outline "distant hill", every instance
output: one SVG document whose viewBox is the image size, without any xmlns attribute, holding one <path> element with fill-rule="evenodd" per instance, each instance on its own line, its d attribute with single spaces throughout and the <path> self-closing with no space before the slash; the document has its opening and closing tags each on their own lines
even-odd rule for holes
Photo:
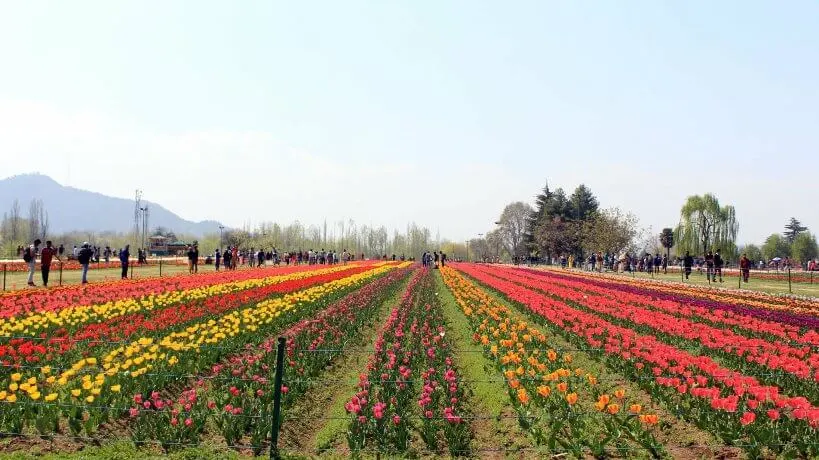
<svg viewBox="0 0 819 460">
<path fill-rule="evenodd" d="M 22 218 L 27 216 L 29 204 L 32 199 L 41 199 L 48 213 L 50 224 L 49 232 L 62 233 L 72 231 L 105 231 L 128 232 L 133 230 L 134 200 L 111 197 L 102 194 L 61 185 L 49 177 L 41 174 L 24 174 L 0 180 L 0 216 L 11 209 L 14 199 L 19 201 Z M 184 219 L 158 204 L 146 201 L 149 208 L 149 224 L 151 229 L 160 226 L 173 230 L 177 234 L 188 234 L 200 237 L 207 233 L 214 233 L 220 224 L 215 221 L 192 222 Z"/>
</svg>

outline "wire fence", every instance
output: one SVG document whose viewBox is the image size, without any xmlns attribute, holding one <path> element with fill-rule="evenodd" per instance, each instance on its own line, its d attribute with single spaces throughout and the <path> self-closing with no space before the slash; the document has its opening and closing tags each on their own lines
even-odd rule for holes
<svg viewBox="0 0 819 460">
<path fill-rule="evenodd" d="M 279 457 L 288 446 L 297 446 L 299 455 L 322 455 L 332 453 L 349 454 L 347 446 L 339 445 L 328 448 L 303 447 L 297 442 L 291 443 L 285 438 L 283 446 L 279 446 L 281 431 L 282 424 L 297 422 L 300 426 L 352 420 L 351 414 L 335 415 L 323 411 L 313 414 L 283 408 L 283 388 L 301 386 L 318 394 L 331 393 L 339 388 L 354 393 L 360 379 L 318 376 L 304 377 L 287 373 L 294 371 L 285 363 L 285 356 L 356 354 L 371 355 L 372 350 L 341 348 L 286 349 L 286 339 L 281 337 L 275 351 L 276 365 L 271 367 L 266 379 L 262 381 L 242 375 L 210 375 L 198 373 L 151 372 L 144 374 L 144 378 L 160 377 L 177 383 L 164 390 L 160 398 L 168 397 L 171 402 L 181 388 L 187 388 L 207 382 L 220 385 L 225 384 L 238 385 L 245 382 L 253 382 L 273 393 L 273 413 L 263 410 L 244 413 L 219 413 L 220 418 L 241 421 L 238 425 L 257 424 L 270 424 L 269 436 L 265 436 L 262 443 L 228 442 L 221 444 L 223 448 L 238 450 L 270 450 L 271 457 Z M 14 407 L 24 407 L 29 410 L 55 409 L 63 413 L 71 413 L 76 409 L 81 413 L 98 412 L 121 422 L 124 430 L 113 430 L 109 436 L 93 436 L 69 435 L 58 431 L 41 435 L 23 432 L 0 432 L 0 437 L 48 440 L 61 439 L 77 443 L 102 443 L 121 439 L 132 420 L 163 415 L 155 406 L 144 407 L 138 404 L 121 405 L 34 401 L 16 402 L 0 401 L 0 415 Z M 460 451 L 451 449 L 424 451 L 434 455 L 473 455 L 492 452 L 501 453 L 549 452 L 559 454 L 566 450 L 551 451 L 543 446 L 489 449 L 485 447 Z M 461 420 L 470 424 L 482 421 L 516 420 L 534 422 L 542 417 L 538 414 L 469 412 L 460 415 Z M 457 377 L 457 384 L 471 387 L 477 384 L 499 384 L 507 388 L 510 382 L 542 382 L 542 378 L 537 378 L 521 375 L 513 379 L 507 378 L 498 370 L 498 376 L 484 379 Z M 201 447 L 203 443 L 145 439 L 134 439 L 138 445 L 156 445 L 165 448 Z M 443 415 L 426 416 L 415 412 L 401 415 L 405 422 L 419 424 L 437 421 L 444 422 L 449 419 Z M 377 382 L 382 386 L 401 385 L 419 387 L 425 383 L 423 378 L 414 376 L 404 379 L 382 379 Z M 605 390 L 607 384 L 621 387 L 625 380 L 618 375 L 604 374 L 595 377 Z M 568 417 L 584 417 L 600 412 L 588 407 L 577 407 Z M 358 454 L 390 455 L 407 452 L 397 451 L 365 449 L 357 451 Z M 686 409 L 682 406 L 663 408 L 665 413 L 681 418 L 685 417 Z M 684 446 L 690 449 L 724 449 L 725 445 L 704 444 Z M 449 355 L 486 354 L 483 350 L 448 350 Z M 654 375 L 637 376 L 627 379 L 638 386 L 642 380 L 656 380 Z M 610 451 L 624 453 L 639 448 L 632 446 L 621 446 Z M 16 366 L 16 370 L 42 370 L 45 366 Z M 733 448 L 757 448 L 757 444 L 732 443 Z M 589 348 L 569 348 L 562 351 L 589 351 Z M 714 375 L 716 379 L 733 376 L 735 372 L 726 372 L 724 376 Z M 777 377 L 777 372 L 764 376 Z M 555 349 L 543 348 L 544 353 Z M 783 442 L 780 447 L 791 445 Z"/>
<path fill-rule="evenodd" d="M 566 456 L 566 450 L 551 449 L 546 446 L 511 446 L 509 447 L 482 447 L 466 449 L 446 449 L 426 450 L 425 454 L 437 456 L 471 456 L 485 454 L 498 454 L 509 455 L 530 453 L 539 457 L 555 455 L 559 458 Z M 178 449 L 207 447 L 245 451 L 259 451 L 259 445 L 249 444 L 209 444 L 171 441 L 141 440 L 135 444 L 141 445 L 163 447 L 170 446 Z M 289 454 L 311 456 L 319 456 L 331 454 L 346 456 L 352 455 L 348 447 L 342 446 L 333 446 L 321 448 L 300 448 L 294 451 L 283 448 L 281 454 Z M 758 444 L 740 443 L 728 445 L 697 443 L 685 443 L 684 448 L 692 452 L 696 451 L 719 452 L 734 449 L 746 449 L 759 448 Z M 83 443 L 94 445 L 103 445 L 109 442 L 116 441 L 116 438 L 99 436 L 78 436 L 62 434 L 48 436 L 48 440 L 58 440 Z M 355 451 L 358 455 L 373 456 L 403 456 L 408 454 L 403 450 L 366 448 Z M 611 456 L 616 457 L 620 454 L 635 454 L 639 452 L 645 452 L 645 449 L 637 446 L 622 446 L 605 449 L 606 457 Z M 0 438 L 39 440 L 39 436 L 22 435 L 17 433 L 0 431 Z M 790 447 L 792 443 L 780 442 L 773 442 L 765 445 L 772 447 Z M 819 446 L 819 442 L 809 442 L 802 445 L 811 446 Z M 583 449 L 584 454 L 592 454 L 590 449 Z M 727 457 L 734 457 L 729 453 Z M 265 443 L 264 448 L 269 447 Z"/>
<path fill-rule="evenodd" d="M 246 412 L 219 412 L 218 417 L 235 421 L 246 430 L 250 426 L 261 426 L 264 433 L 261 441 L 247 442 L 249 435 L 224 440 L 222 447 L 239 450 L 269 449 L 271 457 L 278 457 L 289 444 L 288 439 L 280 439 L 283 423 L 294 422 L 310 425 L 339 421 L 352 421 L 352 415 L 335 415 L 323 410 L 318 414 L 300 412 L 287 405 L 287 387 L 302 387 L 316 393 L 331 393 L 339 388 L 345 389 L 352 394 L 360 382 L 357 378 L 319 375 L 308 377 L 299 376 L 290 361 L 326 359 L 328 367 L 332 358 L 339 355 L 368 356 L 374 352 L 366 348 L 350 348 L 346 341 L 333 348 L 286 348 L 286 340 L 282 336 L 274 350 L 250 349 L 266 355 L 265 362 L 270 364 L 262 381 L 256 376 L 222 374 L 202 366 L 203 371 L 177 372 L 149 371 L 142 374 L 143 379 L 165 383 L 161 397 L 174 399 L 179 393 L 203 382 L 224 392 L 227 385 L 253 384 L 272 396 L 260 406 Z M 30 400 L 12 402 L 0 400 L 0 419 L 14 415 L 12 408 L 30 409 L 42 414 L 54 409 L 64 414 L 86 414 L 90 412 L 104 414 L 114 421 L 102 430 L 111 433 L 107 436 L 66 435 L 63 429 L 39 435 L 24 430 L 0 432 L 0 437 L 53 440 L 58 439 L 81 443 L 99 443 L 119 439 L 129 432 L 130 425 L 143 417 L 166 416 L 154 406 L 147 407 L 136 404 L 98 404 L 77 402 Z M 20 336 L 0 335 L 0 343 L 23 341 L 49 344 L 60 343 L 73 345 L 79 353 L 94 347 L 119 347 L 132 344 L 132 340 L 78 339 L 74 337 Z M 562 454 L 566 450 L 550 450 L 542 446 L 529 447 L 423 450 L 434 455 L 475 455 L 495 453 L 522 454 L 529 452 Z M 469 387 L 482 384 L 497 384 L 508 388 L 513 381 L 528 383 L 541 382 L 542 378 L 520 375 L 511 380 L 496 368 L 497 376 L 484 378 L 456 378 L 457 384 Z M 462 414 L 461 419 L 469 423 L 482 421 L 512 419 L 523 421 L 536 421 L 540 416 L 536 414 L 474 412 Z M 13 364 L 1 362 L 0 375 L 7 375 L 14 371 L 41 373 L 48 367 L 51 374 L 69 370 L 70 366 L 63 367 L 32 363 Z M 655 375 L 632 375 L 627 378 L 614 374 L 605 373 L 595 377 L 600 384 L 618 386 L 628 381 L 635 384 L 657 380 Z M 602 353 L 602 348 L 576 346 L 563 347 L 529 347 L 527 353 L 537 351 L 544 356 L 553 351 L 562 354 L 571 352 Z M 242 347 L 203 343 L 198 348 L 198 353 L 226 356 L 249 349 Z M 138 444 L 179 448 L 203 446 L 201 442 L 143 439 L 134 438 Z M 422 377 L 413 375 L 408 378 L 396 379 L 386 378 L 377 381 L 382 387 L 407 386 L 418 388 L 425 383 Z M 330 448 L 298 447 L 300 455 L 349 454 L 348 448 L 338 444 Z M 425 421 L 446 421 L 448 417 L 437 415 L 429 417 L 413 412 L 404 415 L 403 420 L 419 424 Z M 485 349 L 446 349 L 450 356 L 490 355 Z M 360 454 L 384 455 L 403 454 L 407 452 L 366 448 L 356 451 Z M 762 372 L 755 371 L 751 374 L 755 377 L 775 380 L 783 375 L 782 371 Z M 682 418 L 687 414 L 682 406 L 664 408 L 665 413 Z M 739 375 L 739 371 L 714 372 L 710 377 L 717 380 Z M 599 412 L 587 407 L 577 409 L 570 417 L 582 417 Z M 685 447 L 693 449 L 724 449 L 722 445 L 692 444 Z M 627 453 L 641 448 L 633 446 L 611 448 L 612 453 Z M 675 348 L 700 352 L 704 347 L 693 344 Z M 758 444 L 735 443 L 731 447 L 754 449 Z M 790 443 L 775 443 L 765 444 L 772 447 L 788 447 Z M 114 375 L 118 379 L 127 379 L 127 374 L 119 371 Z M 802 442 L 801 446 L 817 446 L 819 442 Z M 92 372 L 104 372 L 97 365 Z M 114 422 L 120 424 L 120 431 L 112 426 Z M 91 375 L 92 370 L 83 370 Z"/>
<path fill-rule="evenodd" d="M 155 258 L 140 262 L 130 261 L 126 267 L 126 278 L 133 279 L 185 274 L 192 270 L 198 273 L 200 266 L 205 267 L 204 258 L 194 267 L 190 267 L 188 261 L 178 258 L 167 259 L 163 258 Z M 74 276 L 80 275 L 83 269 L 82 265 L 75 261 L 55 261 L 50 264 L 49 276 L 52 286 L 60 286 L 79 283 L 79 279 L 70 282 L 62 275 L 70 273 Z M 12 281 L 12 277 L 26 274 L 31 270 L 28 262 L 5 262 L 0 265 L 2 272 L 2 291 L 14 291 L 24 287 L 24 282 L 19 285 Z M 96 261 L 88 263 L 88 272 L 109 271 L 111 279 L 122 279 L 122 263 L 118 261 Z M 269 268 L 280 267 L 269 262 L 267 264 L 259 265 L 252 267 L 248 264 L 240 264 L 236 268 L 247 269 Z M 36 262 L 34 271 L 36 279 L 43 277 L 42 263 Z"/>
<path fill-rule="evenodd" d="M 735 282 L 737 288 L 749 287 L 760 281 L 767 281 L 788 283 L 788 293 L 793 293 L 793 285 L 810 285 L 819 284 L 819 270 L 795 269 L 790 267 L 776 268 L 753 268 L 745 269 L 725 267 L 717 269 L 713 267 L 699 266 L 685 267 L 681 265 L 655 266 L 641 266 L 636 264 L 623 266 L 613 265 L 607 265 L 603 266 L 579 263 L 574 267 L 570 267 L 559 264 L 538 264 L 518 265 L 531 267 L 544 266 L 570 268 L 591 273 L 596 273 L 634 277 L 638 274 L 646 278 L 672 280 L 661 276 L 679 274 L 679 281 L 686 282 L 704 278 L 706 283 L 716 285 L 733 286 L 730 282 Z"/>
</svg>

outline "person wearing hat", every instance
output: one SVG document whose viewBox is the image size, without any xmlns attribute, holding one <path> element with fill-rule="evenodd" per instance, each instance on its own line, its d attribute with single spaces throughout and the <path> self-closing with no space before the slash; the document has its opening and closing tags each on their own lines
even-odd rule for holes
<svg viewBox="0 0 819 460">
<path fill-rule="evenodd" d="M 90 262 L 93 255 L 93 252 L 88 242 L 84 242 L 81 248 L 78 253 L 77 260 L 81 264 L 82 268 L 82 284 L 87 284 L 87 274 L 89 267 Z"/>
</svg>

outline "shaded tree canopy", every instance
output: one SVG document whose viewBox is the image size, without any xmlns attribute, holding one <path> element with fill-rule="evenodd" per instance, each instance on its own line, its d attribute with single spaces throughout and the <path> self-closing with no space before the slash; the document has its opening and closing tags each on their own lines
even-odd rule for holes
<svg viewBox="0 0 819 460">
<path fill-rule="evenodd" d="M 786 231 L 783 234 L 789 243 L 793 243 L 799 235 L 808 230 L 808 228 L 802 225 L 800 221 L 793 217 L 791 217 L 789 222 L 785 226 Z"/>
<path fill-rule="evenodd" d="M 507 252 L 514 256 L 525 255 L 525 242 L 527 234 L 527 230 L 528 220 L 533 212 L 533 208 L 528 204 L 521 202 L 514 202 L 507 205 L 504 209 L 499 219 L 499 234 Z"/>
<path fill-rule="evenodd" d="M 548 257 L 560 254 L 573 254 L 579 256 L 583 254 L 584 242 L 591 228 L 588 223 L 593 221 L 597 217 L 599 205 L 597 199 L 588 187 L 581 183 L 569 197 L 561 187 L 553 191 L 546 184 L 541 193 L 536 196 L 535 207 L 528 220 L 528 228 L 526 232 L 526 238 L 531 250 Z"/>
<path fill-rule="evenodd" d="M 596 212 L 584 222 L 584 229 L 582 239 L 583 246 L 593 252 L 602 252 L 619 255 L 628 249 L 637 235 L 638 220 L 632 213 L 625 213 L 618 208 L 611 208 Z"/>
<path fill-rule="evenodd" d="M 598 202 L 596 198 L 592 193 L 590 189 L 583 184 L 581 184 L 574 191 L 570 198 L 571 210 L 573 219 L 582 221 L 591 218 L 598 209 Z"/>
<path fill-rule="evenodd" d="M 819 255 L 819 248 L 817 248 L 817 242 L 815 236 L 808 232 L 800 232 L 795 238 L 791 245 L 791 256 L 795 259 L 802 263 L 806 263 L 815 258 Z"/>
<path fill-rule="evenodd" d="M 668 251 L 674 246 L 674 234 L 672 228 L 664 228 L 660 235 L 660 242 L 664 248 Z"/>
<path fill-rule="evenodd" d="M 674 234 L 681 254 L 689 250 L 692 254 L 703 254 L 708 251 L 721 249 L 725 256 L 732 256 L 726 252 L 736 249 L 736 239 L 739 227 L 734 207 L 729 205 L 721 206 L 717 198 L 711 194 L 689 196 L 682 208 L 680 214 L 680 222 Z"/>
<path fill-rule="evenodd" d="M 776 257 L 790 257 L 790 246 L 787 240 L 784 236 L 775 233 L 769 236 L 765 241 L 761 249 L 763 255 L 766 260 L 770 260 Z"/>
<path fill-rule="evenodd" d="M 740 254 L 745 254 L 748 259 L 753 262 L 759 261 L 764 258 L 761 248 L 758 246 L 753 244 L 749 244 L 739 249 Z"/>
</svg>

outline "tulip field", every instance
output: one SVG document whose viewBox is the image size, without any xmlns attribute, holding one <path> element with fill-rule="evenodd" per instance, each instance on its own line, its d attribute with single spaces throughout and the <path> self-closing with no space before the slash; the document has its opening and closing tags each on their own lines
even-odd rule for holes
<svg viewBox="0 0 819 460">
<path fill-rule="evenodd" d="M 461 263 L 432 269 L 408 262 L 367 261 L 338 265 L 304 265 L 94 283 L 89 285 L 15 291 L 0 296 L 0 456 L 38 453 L 94 455 L 107 445 L 138 458 L 186 452 L 191 456 L 262 456 L 323 457 L 432 456 L 541 458 L 545 456 L 645 458 L 819 458 L 819 300 L 562 270 Z"/>
</svg>

